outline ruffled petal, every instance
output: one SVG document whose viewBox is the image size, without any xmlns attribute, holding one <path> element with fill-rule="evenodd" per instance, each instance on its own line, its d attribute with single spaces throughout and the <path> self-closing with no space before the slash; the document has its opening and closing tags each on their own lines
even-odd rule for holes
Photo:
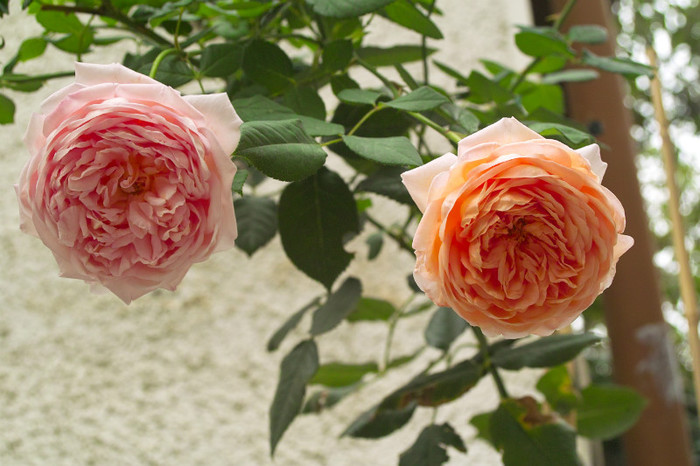
<svg viewBox="0 0 700 466">
<path fill-rule="evenodd" d="M 439 174 L 448 170 L 457 161 L 457 157 L 450 152 L 423 165 L 408 171 L 402 173 L 401 178 L 409 193 L 421 212 L 425 211 L 427 204 L 431 185 L 435 177 Z"/>
</svg>

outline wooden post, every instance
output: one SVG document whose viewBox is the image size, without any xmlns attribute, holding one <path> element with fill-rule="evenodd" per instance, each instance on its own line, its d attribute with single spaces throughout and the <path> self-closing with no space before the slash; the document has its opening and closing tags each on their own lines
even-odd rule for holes
<svg viewBox="0 0 700 466">
<path fill-rule="evenodd" d="M 636 174 L 635 158 L 636 148 L 630 136 L 631 115 L 622 103 L 626 93 L 624 81 L 620 76 L 602 72 L 600 78 L 590 82 L 572 83 L 565 88 L 569 115 L 575 120 L 599 130 L 598 137 L 603 144 L 603 158 L 609 165 L 603 183 L 617 195 L 625 208 L 627 220 L 626 233 L 634 238 L 635 244 L 620 260 L 613 285 L 604 293 L 606 321 L 611 344 L 614 366 L 614 376 L 617 382 L 634 388 L 648 400 L 648 404 L 637 424 L 623 436 L 626 458 L 628 466 L 691 466 L 689 436 L 682 389 L 677 372 L 677 362 L 667 337 L 667 326 L 662 315 L 660 287 L 652 260 L 654 248 Z M 583 0 L 578 2 L 563 29 L 578 24 L 597 24 L 605 27 L 610 35 L 607 43 L 591 47 L 592 52 L 609 57 L 615 53 L 615 29 L 608 0 Z M 561 0 L 553 0 L 551 12 L 559 12 L 565 2 Z"/>
<path fill-rule="evenodd" d="M 685 230 L 682 216 L 680 212 L 680 198 L 675 178 L 676 174 L 675 149 L 669 134 L 669 123 L 667 119 L 662 96 L 662 88 L 657 74 L 651 81 L 651 93 L 654 110 L 662 141 L 662 156 L 666 173 L 666 183 L 669 194 L 668 202 L 672 226 L 673 243 L 676 259 L 679 265 L 679 283 L 684 310 L 688 325 L 688 340 L 692 361 L 694 391 L 697 403 L 700 399 L 700 342 L 698 336 L 698 317 L 697 300 L 694 281 L 690 265 L 689 255 L 685 246 Z M 647 47 L 647 55 L 652 67 L 658 67 L 656 53 L 652 47 Z"/>
</svg>

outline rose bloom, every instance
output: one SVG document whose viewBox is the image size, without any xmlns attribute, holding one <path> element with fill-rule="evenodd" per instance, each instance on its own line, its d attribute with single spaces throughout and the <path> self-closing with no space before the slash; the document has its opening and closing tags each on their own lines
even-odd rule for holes
<svg viewBox="0 0 700 466">
<path fill-rule="evenodd" d="M 51 95 L 31 119 L 25 138 L 30 157 L 15 188 L 20 204 L 21 229 L 40 238 L 53 253 L 63 276 L 78 279 L 109 289 L 126 303 L 158 288 L 174 290 L 192 264 L 206 259 L 213 253 L 233 246 L 237 231 L 232 200 L 231 185 L 236 169 L 230 157 L 239 140 L 241 122 L 225 94 L 189 96 L 182 97 L 178 91 L 117 64 L 101 65 L 77 63 L 74 83 Z"/>
<path fill-rule="evenodd" d="M 625 216 L 620 201 L 601 182 L 606 166 L 595 143 L 575 151 L 558 141 L 544 138 L 512 118 L 505 118 L 460 141 L 457 156 L 449 153 L 403 174 L 403 181 L 412 197 L 424 215 L 418 226 L 413 243 L 417 258 L 414 276 L 419 286 L 437 305 L 451 307 L 470 324 L 481 327 L 487 335 L 517 338 L 532 334 L 544 336 L 571 323 L 612 282 L 618 258 L 634 244 L 632 238 L 621 234 L 625 226 Z"/>
</svg>

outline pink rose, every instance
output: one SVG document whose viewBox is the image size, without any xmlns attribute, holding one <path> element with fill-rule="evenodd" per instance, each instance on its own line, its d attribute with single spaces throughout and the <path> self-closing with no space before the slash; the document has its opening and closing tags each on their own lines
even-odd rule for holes
<svg viewBox="0 0 700 466">
<path fill-rule="evenodd" d="M 571 323 L 612 282 L 618 258 L 633 245 L 633 238 L 621 234 L 625 226 L 625 215 L 619 200 L 600 183 L 606 167 L 595 144 L 574 151 L 558 141 L 543 138 L 513 118 L 506 118 L 462 140 L 458 147 L 458 156 L 449 153 L 404 174 L 403 181 L 423 215 L 413 241 L 417 259 L 414 275 L 417 283 L 430 299 L 440 306 L 449 306 L 471 324 L 481 327 L 487 335 L 517 338 L 532 334 L 544 336 Z"/>
<path fill-rule="evenodd" d="M 232 247 L 237 234 L 232 198 L 231 185 L 236 169 L 230 157 L 239 140 L 241 122 L 225 94 L 186 96 L 169 87 L 117 64 L 101 65 L 77 63 L 75 82 L 50 96 L 31 120 L 24 139 L 31 156 L 15 186 L 20 206 L 21 229 L 40 238 L 53 253 L 63 276 L 80 279 L 106 287 L 127 303 L 157 288 L 175 289 L 193 263 L 205 260 L 214 252 Z"/>
</svg>

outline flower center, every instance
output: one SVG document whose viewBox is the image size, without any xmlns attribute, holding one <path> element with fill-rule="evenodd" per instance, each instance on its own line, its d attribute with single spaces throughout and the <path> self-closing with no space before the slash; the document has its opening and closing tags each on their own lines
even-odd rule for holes
<svg viewBox="0 0 700 466">
<path fill-rule="evenodd" d="M 528 240 L 528 234 L 525 230 L 525 226 L 529 223 L 523 218 L 518 218 L 512 225 L 508 230 L 507 235 L 511 238 L 515 240 L 518 244 L 522 243 Z"/>
<path fill-rule="evenodd" d="M 133 153 L 129 155 L 124 168 L 124 172 L 120 178 L 119 182 L 119 186 L 122 192 L 128 195 L 137 195 L 149 189 L 151 182 L 151 177 L 148 172 L 151 171 L 145 165 L 144 157 Z"/>
</svg>

